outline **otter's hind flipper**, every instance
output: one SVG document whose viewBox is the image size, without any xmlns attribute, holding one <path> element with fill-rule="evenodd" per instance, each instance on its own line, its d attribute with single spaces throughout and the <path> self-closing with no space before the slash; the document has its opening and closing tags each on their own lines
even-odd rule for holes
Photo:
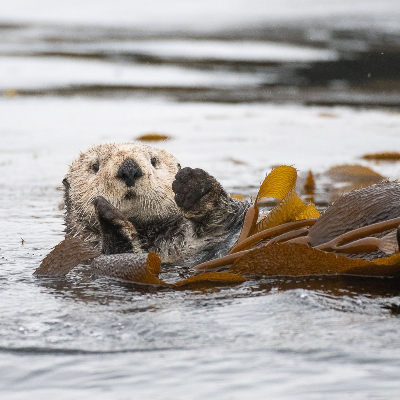
<svg viewBox="0 0 400 400">
<path fill-rule="evenodd" d="M 100 255 L 100 252 L 80 239 L 67 236 L 64 240 L 57 245 L 43 260 L 40 266 L 35 270 L 34 275 L 43 276 L 64 276 L 79 264 L 85 261 L 96 257 Z"/>
</svg>

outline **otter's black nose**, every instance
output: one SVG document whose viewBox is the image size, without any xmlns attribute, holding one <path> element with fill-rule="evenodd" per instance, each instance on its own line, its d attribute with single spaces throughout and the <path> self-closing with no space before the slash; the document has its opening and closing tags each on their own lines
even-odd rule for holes
<svg viewBox="0 0 400 400">
<path fill-rule="evenodd" d="M 141 177 L 143 174 L 141 169 L 137 163 L 136 163 L 131 159 L 126 159 L 120 167 L 117 174 L 117 178 L 118 178 L 124 181 L 128 187 L 129 187 L 133 186 L 137 178 Z"/>
</svg>

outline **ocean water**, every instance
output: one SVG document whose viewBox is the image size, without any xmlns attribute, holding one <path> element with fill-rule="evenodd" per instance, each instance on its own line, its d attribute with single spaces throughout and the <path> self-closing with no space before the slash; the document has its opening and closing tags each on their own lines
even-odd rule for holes
<svg viewBox="0 0 400 400">
<path fill-rule="evenodd" d="M 271 278 L 199 291 L 180 291 L 128 284 L 105 278 L 93 279 L 83 266 L 63 278 L 38 278 L 31 275 L 48 252 L 64 238 L 61 182 L 71 160 L 93 143 L 133 141 L 141 134 L 155 132 L 169 135 L 171 139 L 156 144 L 177 156 L 183 166 L 202 167 L 217 178 L 229 192 L 254 197 L 262 180 L 275 164 L 295 165 L 302 177 L 311 169 L 318 178 L 333 165 L 358 162 L 393 180 L 400 178 L 400 164 L 367 162 L 361 158 L 365 153 L 400 150 L 396 59 L 399 9 L 396 2 L 322 2 L 310 1 L 250 2 L 207 2 L 190 8 L 187 2 L 151 2 L 147 5 L 121 2 L 64 2 L 59 10 L 48 0 L 31 3 L 12 1 L 2 8 L 0 36 L 0 347 L 0 393 L 2 399 L 249 399 L 397 399 L 400 393 L 399 280 L 386 278 L 332 277 Z M 360 75 L 349 74 L 347 65 L 360 70 Z"/>
</svg>

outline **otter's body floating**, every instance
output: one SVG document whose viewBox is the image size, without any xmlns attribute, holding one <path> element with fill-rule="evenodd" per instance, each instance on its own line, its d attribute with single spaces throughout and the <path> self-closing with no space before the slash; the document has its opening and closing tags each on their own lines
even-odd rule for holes
<svg viewBox="0 0 400 400">
<path fill-rule="evenodd" d="M 293 167 L 279 167 L 272 171 L 263 182 L 258 197 L 272 196 L 282 200 L 267 217 L 257 223 L 258 212 L 257 201 L 253 205 L 231 198 L 214 178 L 201 169 L 182 168 L 171 154 L 140 143 L 96 145 L 80 155 L 71 165 L 64 179 L 66 212 L 66 239 L 47 256 L 35 273 L 39 274 L 64 275 L 78 263 L 95 257 L 91 265 L 93 273 L 137 282 L 166 284 L 158 278 L 159 264 L 191 267 L 196 266 L 197 271 L 234 267 L 242 257 L 253 260 L 254 250 L 263 256 L 255 259 L 266 274 L 271 273 L 268 266 L 272 261 L 268 249 L 287 249 L 274 245 L 285 241 L 289 246 L 306 245 L 317 248 L 306 261 L 306 267 L 313 263 L 313 254 L 331 252 L 342 253 L 349 257 L 372 259 L 389 256 L 398 251 L 396 229 L 400 219 L 400 184 L 386 182 L 348 193 L 327 209 L 321 217 L 313 205 L 304 204 L 294 191 L 297 173 Z M 295 273 L 316 272 L 312 264 L 310 270 L 304 269 Z M 240 272 L 245 275 L 255 268 L 251 267 Z M 343 271 L 329 264 L 330 271 Z M 223 279 L 213 275 L 206 279 Z M 379 274 L 374 263 L 374 275 Z M 285 263 L 285 253 L 281 258 Z M 230 275 L 224 279 L 234 279 Z"/>
<path fill-rule="evenodd" d="M 176 158 L 165 151 L 154 148 L 141 143 L 130 143 L 116 144 L 111 143 L 94 146 L 80 155 L 71 165 L 63 181 L 66 210 L 65 218 L 67 235 L 81 238 L 95 248 L 99 249 L 103 254 L 144 253 L 152 252 L 158 254 L 164 263 L 189 266 L 226 254 L 234 244 L 239 234 L 248 204 L 231 198 L 214 178 L 201 169 L 181 168 Z"/>
</svg>

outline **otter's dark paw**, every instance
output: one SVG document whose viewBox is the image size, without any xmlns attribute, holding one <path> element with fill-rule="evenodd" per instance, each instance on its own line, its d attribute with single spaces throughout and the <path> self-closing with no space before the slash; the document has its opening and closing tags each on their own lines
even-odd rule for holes
<svg viewBox="0 0 400 400">
<path fill-rule="evenodd" d="M 102 196 L 99 196 L 94 199 L 92 203 L 96 210 L 99 220 L 103 222 L 107 222 L 111 224 L 116 224 L 125 219 L 121 212 L 112 205 Z"/>
<path fill-rule="evenodd" d="M 136 251 L 140 251 L 140 245 L 137 239 L 137 232 L 134 226 L 126 219 L 122 213 L 101 196 L 100 196 L 93 199 L 93 204 L 96 210 L 100 226 L 102 249 L 102 254 L 115 254 Z"/>
<path fill-rule="evenodd" d="M 201 198 L 210 192 L 216 182 L 215 179 L 203 170 L 198 168 L 194 169 L 187 167 L 180 170 L 176 175 L 175 180 L 172 185 L 172 188 L 175 194 L 175 201 L 177 205 L 185 211 L 189 210 L 199 202 Z"/>
</svg>

